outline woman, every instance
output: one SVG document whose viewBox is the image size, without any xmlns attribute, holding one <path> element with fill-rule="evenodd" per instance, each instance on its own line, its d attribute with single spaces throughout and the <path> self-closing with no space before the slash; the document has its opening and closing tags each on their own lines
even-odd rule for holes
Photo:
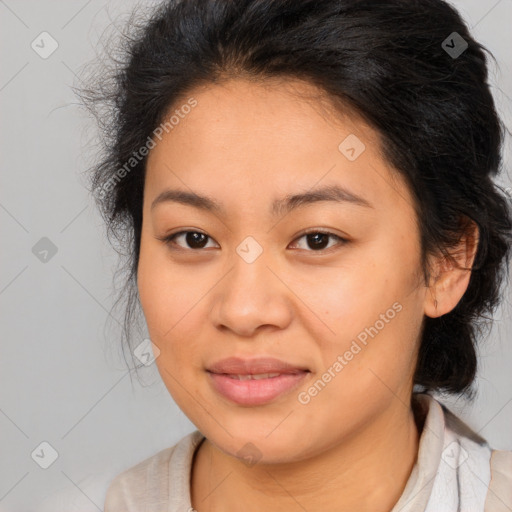
<svg viewBox="0 0 512 512">
<path fill-rule="evenodd" d="M 323 510 L 328 511 L 491 511 L 512 510 L 512 452 L 498 452 L 431 396 L 438 391 L 470 396 L 477 369 L 476 346 L 482 321 L 499 304 L 510 255 L 512 220 L 506 197 L 492 180 L 500 171 L 503 130 L 488 87 L 485 49 L 473 39 L 458 13 L 442 0 L 403 1 L 315 0 L 177 0 L 163 3 L 129 40 L 112 82 L 83 95 L 90 107 L 109 99 L 112 107 L 106 151 L 92 175 L 92 190 L 110 229 L 127 238 L 130 274 L 127 284 L 132 301 L 140 298 L 158 370 L 173 399 L 198 429 L 177 443 L 117 475 L 107 490 L 105 511 Z"/>
</svg>

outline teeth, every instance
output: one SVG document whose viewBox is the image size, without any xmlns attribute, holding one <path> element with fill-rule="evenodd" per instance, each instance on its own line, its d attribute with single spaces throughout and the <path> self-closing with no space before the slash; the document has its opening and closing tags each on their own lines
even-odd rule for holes
<svg viewBox="0 0 512 512">
<path fill-rule="evenodd" d="M 267 374 L 243 375 L 229 375 L 230 378 L 241 380 L 253 380 L 266 379 L 276 377 L 280 375 L 280 373 L 265 373 Z"/>
</svg>

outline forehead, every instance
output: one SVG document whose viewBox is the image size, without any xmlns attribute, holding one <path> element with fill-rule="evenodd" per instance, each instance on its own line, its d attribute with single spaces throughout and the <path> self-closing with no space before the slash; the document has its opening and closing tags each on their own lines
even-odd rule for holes
<svg viewBox="0 0 512 512">
<path fill-rule="evenodd" d="M 165 137 L 172 132 L 175 143 L 180 145 L 184 142 L 203 143 L 222 141 L 229 144 L 232 151 L 235 144 L 245 142 L 242 147 L 249 147 L 252 140 L 272 146 L 279 142 L 285 148 L 306 139 L 312 143 L 318 144 L 330 132 L 336 142 L 340 135 L 347 131 L 355 132 L 378 152 L 380 145 L 380 136 L 349 106 L 337 101 L 336 106 L 333 99 L 320 89 L 307 81 L 279 78 L 255 82 L 244 79 L 230 79 L 217 84 L 201 85 L 176 99 L 170 108 L 166 119 L 182 110 L 189 110 L 185 115 L 173 116 L 174 127 L 162 135 L 172 144 L 171 137 Z M 192 97 L 197 105 L 192 109 L 188 108 L 187 104 Z M 189 139 L 192 131 L 196 140 Z M 332 149 L 332 143 L 330 150 L 337 150 L 337 143 Z M 325 145 L 329 144 L 332 140 L 326 140 Z"/>
<path fill-rule="evenodd" d="M 204 86 L 194 89 L 173 104 L 169 114 L 175 113 L 176 124 L 163 134 L 149 154 L 147 162 L 146 189 L 148 194 L 156 195 L 165 187 L 178 185 L 196 191 L 202 191 L 219 198 L 237 197 L 256 199 L 267 195 L 267 202 L 292 191 L 309 189 L 316 185 L 340 184 L 371 202 L 378 202 L 393 192 L 404 195 L 403 185 L 381 155 L 380 136 L 348 107 L 345 112 L 335 110 L 324 93 L 308 82 L 276 80 L 256 83 L 240 78 L 217 84 Z M 194 107 L 180 110 L 191 98 L 197 103 Z M 389 197 L 390 203 L 397 198 Z"/>
</svg>

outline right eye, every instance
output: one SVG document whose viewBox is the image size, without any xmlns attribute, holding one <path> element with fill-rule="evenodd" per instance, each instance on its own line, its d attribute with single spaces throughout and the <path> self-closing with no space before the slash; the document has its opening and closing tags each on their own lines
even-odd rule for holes
<svg viewBox="0 0 512 512">
<path fill-rule="evenodd" d="M 182 249 L 189 250 L 199 250 L 205 248 L 206 241 L 210 238 L 212 240 L 209 236 L 204 233 L 197 231 L 181 231 L 176 233 L 162 237 L 156 237 L 160 240 L 167 244 L 173 251 L 177 248 L 173 246 L 177 246 L 180 248 L 176 250 Z M 190 246 L 188 247 L 183 247 L 175 241 L 181 237 L 184 237 L 184 242 Z"/>
</svg>

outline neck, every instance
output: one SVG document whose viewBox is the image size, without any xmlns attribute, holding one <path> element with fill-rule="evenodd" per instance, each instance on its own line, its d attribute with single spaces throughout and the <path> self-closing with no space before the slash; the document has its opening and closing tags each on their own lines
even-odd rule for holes
<svg viewBox="0 0 512 512">
<path fill-rule="evenodd" d="M 298 506 L 308 510 L 347 512 L 355 510 L 378 512 L 389 512 L 400 498 L 416 460 L 419 443 L 419 434 L 413 410 L 407 407 L 399 400 L 395 400 L 392 407 L 362 429 L 335 446 L 313 457 L 299 462 L 276 464 L 258 464 L 248 466 L 237 458 L 227 455 L 205 438 L 196 451 L 192 468 L 191 489 L 192 507 L 198 512 L 214 511 L 233 512 L 240 510 L 240 504 L 243 503 L 244 512 L 255 512 L 264 509 L 272 511 L 289 510 Z"/>
</svg>

